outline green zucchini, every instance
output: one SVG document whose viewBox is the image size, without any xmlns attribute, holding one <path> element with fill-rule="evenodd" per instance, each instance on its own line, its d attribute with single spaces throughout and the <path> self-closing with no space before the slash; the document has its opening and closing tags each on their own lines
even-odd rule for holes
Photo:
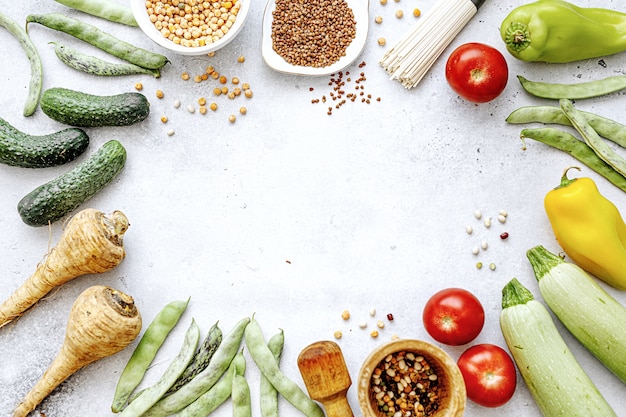
<svg viewBox="0 0 626 417">
<path fill-rule="evenodd" d="M 75 209 L 93 196 L 113 180 L 124 167 L 126 159 L 126 150 L 119 141 L 111 140 L 106 143 L 87 159 L 69 171 L 34 189 L 20 200 L 18 204 L 18 212 L 24 222 L 31 226 L 45 226 L 58 220 Z"/>
<path fill-rule="evenodd" d="M 100 96 L 60 87 L 56 87 L 45 90 L 40 101 L 40 107 L 47 116 L 55 120 L 68 125 L 82 127 L 125 126 L 134 124 L 144 120 L 148 117 L 150 110 L 150 104 L 143 94 L 136 92 L 129 92 L 108 96 Z"/>
<path fill-rule="evenodd" d="M 532 293 L 514 278 L 502 289 L 502 309 L 500 317 L 500 326 L 507 345 L 528 388 L 544 417 L 564 416 L 575 417 L 601 416 L 606 417 L 617 415 L 582 368 L 563 339 L 547 309 L 533 297 Z"/>
<path fill-rule="evenodd" d="M 537 246 L 527 251 L 527 256 L 531 264 L 543 298 L 547 305 L 568 330 L 597 358 L 620 379 L 626 383 L 626 308 L 605 291 L 589 274 L 576 265 L 565 261 L 542 246 Z"/>
<path fill-rule="evenodd" d="M 89 144 L 89 138 L 84 130 L 77 128 L 69 128 L 45 135 L 30 135 L 22 132 L 0 117 L 0 163 L 12 166 L 31 168 L 42 168 L 60 165 L 72 161 L 86 150 Z"/>
</svg>

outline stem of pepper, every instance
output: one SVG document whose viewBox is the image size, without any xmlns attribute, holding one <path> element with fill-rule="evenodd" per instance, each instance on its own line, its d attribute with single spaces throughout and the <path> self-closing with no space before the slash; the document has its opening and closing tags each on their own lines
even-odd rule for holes
<svg viewBox="0 0 626 417">
<path fill-rule="evenodd" d="M 554 188 L 556 189 L 565 188 L 577 180 L 575 179 L 570 179 L 567 177 L 567 173 L 572 169 L 576 169 L 580 171 L 581 169 L 580 167 L 574 166 L 570 166 L 565 169 L 562 175 L 560 184 L 556 187 Z"/>
</svg>

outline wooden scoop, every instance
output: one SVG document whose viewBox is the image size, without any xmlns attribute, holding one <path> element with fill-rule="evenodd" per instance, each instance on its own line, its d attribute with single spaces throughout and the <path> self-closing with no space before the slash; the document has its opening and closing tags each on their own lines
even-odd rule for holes
<svg viewBox="0 0 626 417">
<path fill-rule="evenodd" d="M 353 413 L 347 399 L 347 392 L 352 382 L 341 349 L 334 341 L 320 341 L 312 344 L 303 349 L 298 358 L 298 366 L 309 394 L 311 398 L 322 403 L 328 417 L 353 417 Z"/>
</svg>

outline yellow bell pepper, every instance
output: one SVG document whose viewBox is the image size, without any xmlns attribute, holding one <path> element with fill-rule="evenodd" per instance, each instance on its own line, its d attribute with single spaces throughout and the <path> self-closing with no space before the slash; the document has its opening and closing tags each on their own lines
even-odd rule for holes
<svg viewBox="0 0 626 417">
<path fill-rule="evenodd" d="M 559 186 L 547 193 L 544 200 L 544 206 L 557 241 L 565 252 L 578 266 L 617 289 L 626 290 L 626 226 L 617 207 L 600 193 L 594 181 L 590 178 L 569 179 L 567 175 L 569 168 L 564 172 Z"/>
</svg>

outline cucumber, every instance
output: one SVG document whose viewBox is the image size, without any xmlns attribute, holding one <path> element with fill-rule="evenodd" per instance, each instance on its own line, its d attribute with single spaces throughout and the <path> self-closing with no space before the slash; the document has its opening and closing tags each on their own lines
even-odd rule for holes
<svg viewBox="0 0 626 417">
<path fill-rule="evenodd" d="M 55 120 L 68 125 L 82 127 L 125 126 L 134 124 L 144 120 L 148 117 L 150 110 L 150 103 L 143 94 L 136 92 L 127 92 L 115 95 L 105 96 L 95 95 L 60 87 L 54 87 L 44 91 L 40 101 L 40 107 L 47 116 Z"/>
<path fill-rule="evenodd" d="M 12 166 L 31 168 L 42 168 L 60 165 L 72 161 L 86 150 L 89 144 L 89 138 L 84 130 L 77 128 L 69 128 L 45 135 L 30 135 L 20 131 L 0 117 L 0 163 Z"/>
<path fill-rule="evenodd" d="M 560 334 L 548 310 L 533 297 L 532 293 L 514 278 L 502 289 L 502 309 L 500 317 L 500 326 L 507 345 L 528 388 L 544 417 L 587 417 L 591 416 L 616 417 L 616 414 L 578 362 Z"/>
<path fill-rule="evenodd" d="M 34 189 L 20 200 L 17 207 L 19 215 L 26 224 L 32 226 L 43 226 L 55 222 L 78 207 L 93 196 L 113 180 L 124 167 L 126 160 L 126 150 L 119 141 L 111 140 L 107 142 L 86 160 L 69 171 Z"/>
<path fill-rule="evenodd" d="M 561 322 L 581 343 L 588 350 L 621 380 L 626 383 L 626 313 L 626 308 L 609 294 L 587 273 L 576 265 L 565 261 L 542 246 L 537 246 L 527 251 L 527 256 L 532 266 L 542 297 L 548 306 Z"/>
</svg>

